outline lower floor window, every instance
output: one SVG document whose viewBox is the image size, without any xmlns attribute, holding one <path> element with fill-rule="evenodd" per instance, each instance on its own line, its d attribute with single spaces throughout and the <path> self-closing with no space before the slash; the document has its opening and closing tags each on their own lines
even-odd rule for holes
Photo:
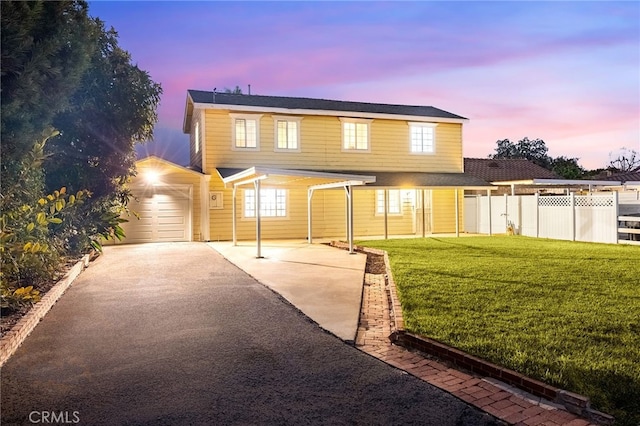
<svg viewBox="0 0 640 426">
<path fill-rule="evenodd" d="M 387 199 L 388 203 L 388 207 L 387 214 L 401 214 L 401 190 L 388 190 L 388 195 Z M 376 214 L 385 214 L 385 201 L 384 190 L 376 190 Z"/>
<path fill-rule="evenodd" d="M 262 217 L 286 217 L 287 213 L 287 190 L 281 189 L 264 188 L 260 190 L 260 213 Z M 256 217 L 256 192 L 252 189 L 244 190 L 244 217 Z"/>
</svg>

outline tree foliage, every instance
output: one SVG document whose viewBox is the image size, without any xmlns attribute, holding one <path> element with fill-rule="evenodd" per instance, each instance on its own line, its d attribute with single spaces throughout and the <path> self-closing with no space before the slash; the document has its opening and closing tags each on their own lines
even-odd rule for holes
<svg viewBox="0 0 640 426">
<path fill-rule="evenodd" d="M 562 156 L 551 159 L 551 171 L 557 175 L 563 178 L 568 179 L 580 179 L 584 177 L 586 172 L 578 163 L 578 158 L 569 158 Z"/>
<path fill-rule="evenodd" d="M 496 142 L 497 146 L 495 150 L 495 154 L 489 156 L 490 158 L 499 159 L 526 159 L 531 161 L 546 169 L 550 169 L 552 159 L 547 155 L 548 149 L 545 143 L 542 139 L 538 139 L 530 140 L 527 136 L 516 143 L 512 142 L 508 139 L 499 140 Z"/>
<path fill-rule="evenodd" d="M 537 139 L 531 140 L 526 137 L 516 143 L 511 142 L 509 139 L 505 139 L 496 141 L 496 145 L 495 154 L 489 155 L 489 158 L 502 159 L 527 159 L 565 179 L 580 179 L 585 177 L 586 172 L 578 163 L 579 158 L 570 158 L 562 156 L 555 158 L 551 157 L 547 154 L 548 150 L 545 143 L 542 139 Z"/>
<path fill-rule="evenodd" d="M 1 88 L 2 92 L 1 131 L 3 154 L 2 178 L 4 183 L 15 171 L 15 162 L 29 153 L 45 128 L 51 124 L 54 116 L 68 107 L 70 94 L 74 91 L 86 69 L 95 46 L 90 41 L 96 37 L 95 27 L 87 15 L 87 3 L 77 1 L 33 2 L 13 1 L 1 1 Z"/>
<path fill-rule="evenodd" d="M 151 80 L 149 74 L 131 63 L 130 54 L 119 46 L 115 29 L 105 30 L 102 22 L 98 21 L 100 37 L 96 40 L 94 52 L 89 66 L 70 102 L 70 108 L 55 117 L 53 125 L 62 132 L 60 136 L 47 145 L 51 160 L 46 165 L 47 189 L 53 189 L 65 184 L 75 191 L 82 188 L 92 191 L 94 201 L 115 194 L 122 189 L 122 184 L 134 173 L 135 153 L 135 144 L 149 140 L 153 137 L 153 129 L 157 119 L 156 111 L 162 91 L 160 85 Z"/>
<path fill-rule="evenodd" d="M 118 46 L 117 33 L 112 29 L 106 30 L 101 20 L 88 16 L 88 4 L 83 1 L 62 1 L 2 2 L 2 63 L 2 191 L 0 202 L 2 213 L 2 282 L 4 295 L 15 295 L 15 291 L 8 292 L 7 287 L 49 276 L 56 266 L 58 257 L 93 246 L 99 248 L 98 241 L 104 237 L 123 237 L 119 215 L 126 206 L 129 195 L 124 185 L 134 172 L 135 144 L 152 138 L 161 87 L 131 61 L 130 54 Z"/>
</svg>

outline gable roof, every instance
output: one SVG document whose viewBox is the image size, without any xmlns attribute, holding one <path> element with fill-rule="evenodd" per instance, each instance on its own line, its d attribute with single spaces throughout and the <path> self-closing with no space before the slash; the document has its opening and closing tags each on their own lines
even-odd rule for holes
<svg viewBox="0 0 640 426">
<path fill-rule="evenodd" d="M 464 158 L 464 173 L 471 175 L 488 182 L 507 181 L 513 181 L 533 179 L 561 179 L 556 174 L 526 159 L 494 159 Z"/>
<path fill-rule="evenodd" d="M 385 117 L 396 118 L 408 117 L 438 119 L 444 121 L 448 120 L 456 122 L 466 121 L 466 118 L 431 106 L 426 106 L 374 103 L 295 97 L 254 95 L 223 93 L 197 90 L 188 90 L 185 118 L 183 129 L 186 134 L 190 131 L 191 116 L 194 104 L 210 108 L 220 108 L 247 111 L 270 111 L 295 114 L 307 114 L 323 112 L 327 115 L 362 117 Z"/>
</svg>

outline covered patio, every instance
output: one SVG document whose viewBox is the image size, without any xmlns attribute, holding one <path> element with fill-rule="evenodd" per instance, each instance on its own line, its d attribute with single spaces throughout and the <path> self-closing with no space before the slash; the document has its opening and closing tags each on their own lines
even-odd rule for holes
<svg viewBox="0 0 640 426">
<path fill-rule="evenodd" d="M 462 173 L 392 172 L 348 171 L 329 171 L 286 169 L 258 166 L 245 169 L 235 168 L 218 168 L 217 171 L 226 187 L 232 187 L 232 210 L 233 245 L 237 245 L 237 190 L 242 187 L 251 188 L 255 191 L 255 219 L 256 257 L 261 258 L 262 233 L 261 192 L 263 185 L 302 189 L 306 189 L 307 197 L 306 215 L 307 223 L 307 242 L 311 244 L 313 240 L 313 196 L 318 191 L 344 189 L 346 214 L 345 221 L 346 236 L 350 253 L 354 253 L 354 211 L 359 207 L 354 207 L 354 192 L 365 191 L 376 191 L 377 203 L 382 202 L 384 206 L 378 214 L 383 221 L 384 225 L 381 237 L 389 239 L 389 220 L 390 191 L 396 191 L 395 196 L 399 197 L 398 191 L 403 191 L 411 202 L 415 230 L 413 234 L 424 237 L 431 232 L 427 215 L 427 204 L 431 209 L 430 190 L 448 190 L 453 194 L 452 209 L 456 237 L 461 234 L 461 201 L 464 190 L 486 190 L 489 194 L 495 187 L 475 177 Z"/>
</svg>

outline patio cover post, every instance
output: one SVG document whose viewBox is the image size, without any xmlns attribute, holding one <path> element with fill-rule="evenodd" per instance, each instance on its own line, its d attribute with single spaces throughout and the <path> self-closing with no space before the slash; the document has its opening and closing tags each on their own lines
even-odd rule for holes
<svg viewBox="0 0 640 426">
<path fill-rule="evenodd" d="M 353 234 L 354 236 L 353 227 L 353 190 L 351 185 L 345 185 L 344 187 L 346 195 L 347 200 L 347 230 L 349 246 L 349 253 L 354 255 Z"/>
<path fill-rule="evenodd" d="M 314 190 L 314 189 L 310 188 L 309 187 L 307 196 L 308 198 L 308 243 L 312 245 L 312 198 Z"/>
<path fill-rule="evenodd" d="M 455 198 L 455 223 L 456 237 L 459 237 L 460 233 L 459 214 L 459 192 L 457 188 L 454 190 Z"/>
<path fill-rule="evenodd" d="M 487 191 L 488 205 L 488 235 L 491 236 L 492 234 L 492 226 L 491 213 L 492 215 L 491 208 L 491 190 L 488 189 Z"/>
<path fill-rule="evenodd" d="M 388 196 L 388 189 L 385 188 L 384 191 L 384 239 L 388 239 L 388 212 L 389 204 L 388 206 L 389 201 Z"/>
<path fill-rule="evenodd" d="M 237 190 L 237 186 L 235 185 L 233 186 L 232 197 L 232 236 L 233 246 L 237 246 L 237 241 L 236 220 L 236 204 Z"/>
<path fill-rule="evenodd" d="M 256 239 L 257 253 L 256 258 L 262 258 L 261 253 L 261 191 L 260 193 L 261 185 L 261 181 L 258 179 L 254 181 L 255 195 L 255 203 L 256 225 Z"/>
</svg>

